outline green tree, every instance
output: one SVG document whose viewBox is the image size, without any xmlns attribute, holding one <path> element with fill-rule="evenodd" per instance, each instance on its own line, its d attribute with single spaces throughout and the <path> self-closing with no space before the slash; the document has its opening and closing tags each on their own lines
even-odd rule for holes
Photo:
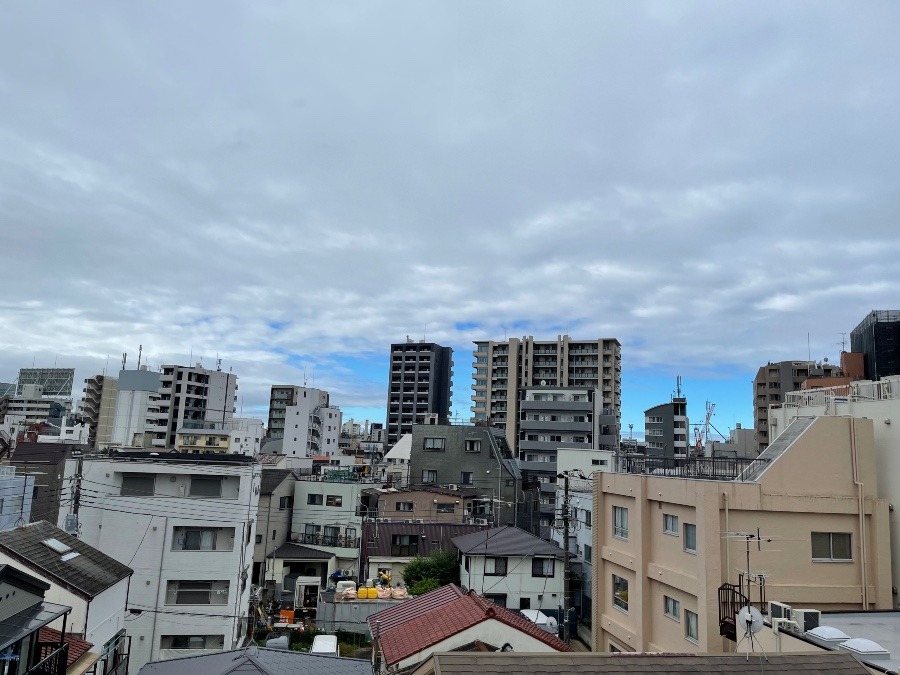
<svg viewBox="0 0 900 675">
<path fill-rule="evenodd" d="M 437 551 L 427 557 L 417 556 L 409 562 L 403 575 L 404 580 L 412 593 L 412 587 L 424 580 L 433 580 L 437 587 L 453 583 L 460 584 L 459 565 L 456 553 L 448 551 Z"/>
</svg>

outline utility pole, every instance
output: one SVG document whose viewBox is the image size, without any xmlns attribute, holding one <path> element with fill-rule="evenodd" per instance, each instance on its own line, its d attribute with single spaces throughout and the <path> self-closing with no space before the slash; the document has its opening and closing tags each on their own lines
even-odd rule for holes
<svg viewBox="0 0 900 675">
<path fill-rule="evenodd" d="M 562 517 L 563 523 L 563 544 L 564 584 L 562 624 L 563 628 L 563 639 L 566 644 L 570 643 L 569 628 L 569 613 L 571 605 L 571 576 L 569 550 L 570 514 L 569 481 L 568 473 L 565 472 L 561 474 L 564 480 L 564 498 L 562 507 L 563 511 Z"/>
<path fill-rule="evenodd" d="M 72 452 L 76 459 L 76 472 L 72 479 L 74 484 L 73 491 L 73 498 L 72 513 L 66 517 L 66 531 L 76 537 L 79 537 L 80 527 L 78 518 L 79 514 L 81 497 L 81 490 L 83 474 L 83 454 L 81 450 L 76 450 Z"/>
</svg>

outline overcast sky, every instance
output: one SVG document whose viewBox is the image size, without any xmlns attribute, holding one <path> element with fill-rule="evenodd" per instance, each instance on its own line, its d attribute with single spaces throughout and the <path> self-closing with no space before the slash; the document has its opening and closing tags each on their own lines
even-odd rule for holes
<svg viewBox="0 0 900 675">
<path fill-rule="evenodd" d="M 694 420 L 708 399 L 718 402 L 718 428 L 752 422 L 751 380 L 760 363 L 788 358 L 837 358 L 841 340 L 871 308 L 897 308 L 900 283 L 898 85 L 900 5 L 894 2 L 386 2 L 215 2 L 7 2 L 0 4 L 0 219 L 3 285 L 0 307 L 0 380 L 12 380 L 22 365 L 75 366 L 78 380 L 109 367 L 114 375 L 125 350 L 134 365 L 140 343 L 151 365 L 219 357 L 238 374 L 244 414 L 264 415 L 269 384 L 316 382 L 349 414 L 384 421 L 389 343 L 423 336 L 455 348 L 454 410 L 469 417 L 472 340 L 514 336 L 618 337 L 623 345 L 623 424 L 643 428 L 643 408 L 669 399 L 678 373 L 684 377 Z"/>
</svg>

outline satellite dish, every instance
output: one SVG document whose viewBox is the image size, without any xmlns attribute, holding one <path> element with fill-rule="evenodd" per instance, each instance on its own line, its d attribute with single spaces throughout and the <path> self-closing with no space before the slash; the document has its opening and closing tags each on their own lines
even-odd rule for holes
<svg viewBox="0 0 900 675">
<path fill-rule="evenodd" d="M 763 617 L 759 610 L 751 606 L 744 606 L 737 614 L 737 625 L 744 630 L 745 636 L 755 634 L 763 628 Z"/>
<path fill-rule="evenodd" d="M 546 627 L 547 631 L 556 634 L 558 631 L 558 620 L 552 616 L 548 616 L 546 622 Z"/>
</svg>

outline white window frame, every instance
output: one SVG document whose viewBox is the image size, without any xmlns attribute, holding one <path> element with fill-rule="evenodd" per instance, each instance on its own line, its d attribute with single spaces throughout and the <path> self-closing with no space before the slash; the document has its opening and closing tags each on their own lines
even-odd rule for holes
<svg viewBox="0 0 900 675">
<path fill-rule="evenodd" d="M 681 602 L 669 596 L 664 595 L 664 615 L 669 618 L 677 622 L 681 622 Z"/>
<path fill-rule="evenodd" d="M 612 508 L 613 524 L 613 536 L 618 539 L 624 540 L 628 541 L 628 508 L 614 505 Z"/>
<path fill-rule="evenodd" d="M 696 613 L 686 609 L 684 611 L 685 639 L 695 644 L 699 644 L 699 615 Z"/>
<path fill-rule="evenodd" d="M 846 532 L 829 532 L 813 531 L 811 534 L 811 551 L 815 551 L 813 538 L 817 535 L 823 535 L 828 537 L 829 557 L 812 557 L 812 562 L 834 562 L 845 563 L 853 561 L 852 540 L 852 533 Z M 850 557 L 835 557 L 835 552 L 834 539 L 836 535 L 847 537 L 847 547 Z"/>
<path fill-rule="evenodd" d="M 679 535 L 679 519 L 677 515 L 663 513 L 663 529 L 664 533 L 670 535 L 678 537 Z"/>
<path fill-rule="evenodd" d="M 696 554 L 697 550 L 697 535 L 696 524 L 690 523 L 684 523 L 683 526 L 684 540 L 683 547 L 685 552 Z M 692 532 L 692 536 L 687 535 L 689 531 Z M 690 542 L 692 538 L 693 543 Z"/>
<path fill-rule="evenodd" d="M 613 573 L 612 578 L 612 603 L 614 607 L 624 612 L 628 612 L 629 603 L 627 597 L 629 584 L 628 580 Z M 626 595 L 626 599 L 623 600 L 618 594 L 623 589 Z M 619 589 L 617 592 L 617 585 Z"/>
</svg>

